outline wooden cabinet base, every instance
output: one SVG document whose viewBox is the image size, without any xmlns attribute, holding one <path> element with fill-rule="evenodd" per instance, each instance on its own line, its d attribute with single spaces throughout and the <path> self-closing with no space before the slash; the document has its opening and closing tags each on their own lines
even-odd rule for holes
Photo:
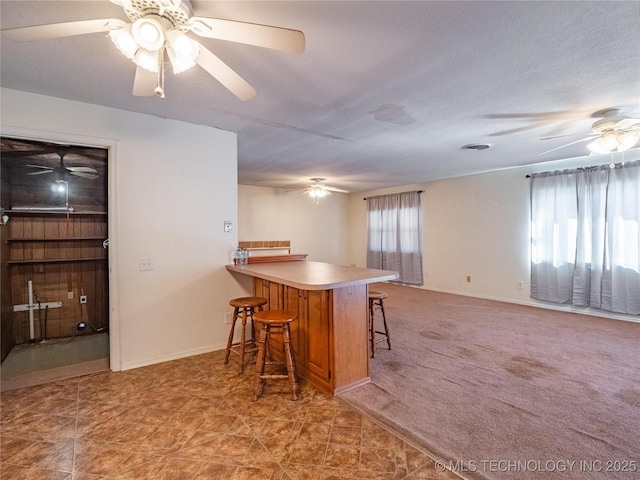
<svg viewBox="0 0 640 480">
<path fill-rule="evenodd" d="M 292 324 L 292 341 L 295 353 L 298 374 L 320 389 L 333 395 L 370 382 L 368 358 L 368 318 L 367 285 L 363 284 L 325 290 L 304 290 L 254 277 L 254 295 L 266 298 L 270 301 L 265 307 L 271 309 L 280 308 L 298 311 L 298 320 Z M 282 340 L 275 336 L 270 347 L 273 356 L 281 361 Z"/>
</svg>

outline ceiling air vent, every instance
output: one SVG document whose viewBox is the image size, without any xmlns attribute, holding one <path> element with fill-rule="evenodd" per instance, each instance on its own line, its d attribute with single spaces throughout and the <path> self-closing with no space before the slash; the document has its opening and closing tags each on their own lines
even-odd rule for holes
<svg viewBox="0 0 640 480">
<path fill-rule="evenodd" d="M 461 149 L 466 150 L 477 150 L 475 151 L 485 150 L 490 148 L 490 145 L 486 144 L 469 144 L 461 147 Z"/>
</svg>

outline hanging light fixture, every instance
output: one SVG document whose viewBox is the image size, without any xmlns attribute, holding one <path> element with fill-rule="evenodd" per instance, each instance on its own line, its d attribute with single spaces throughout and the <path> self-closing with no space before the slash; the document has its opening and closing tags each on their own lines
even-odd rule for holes
<svg viewBox="0 0 640 480">
<path fill-rule="evenodd" d="M 325 197 L 329 193 L 325 185 L 321 184 L 316 184 L 310 186 L 307 193 L 313 200 L 315 204 L 319 204 L 319 199 Z"/>
<path fill-rule="evenodd" d="M 196 59 L 199 54 L 199 43 L 187 37 L 184 33 L 177 29 L 173 29 L 168 32 L 167 37 L 168 45 L 166 49 L 173 68 L 174 73 L 180 73 L 193 67 L 196 63 Z"/>
<path fill-rule="evenodd" d="M 610 153 L 616 151 L 620 152 L 628 150 L 637 144 L 640 137 L 638 133 L 634 131 L 607 130 L 600 136 L 586 146 L 593 152 L 603 154 Z"/>
<path fill-rule="evenodd" d="M 160 22 L 151 16 L 147 16 L 139 19 L 134 22 L 132 28 L 132 35 L 137 44 L 142 48 L 152 51 L 157 51 L 164 46 L 165 39 L 164 30 Z"/>
<path fill-rule="evenodd" d="M 198 42 L 187 37 L 184 32 L 177 28 L 165 17 L 154 14 L 150 14 L 138 19 L 132 24 L 116 30 L 111 30 L 109 34 L 111 39 L 121 53 L 140 67 L 151 72 L 158 74 L 156 93 L 164 98 L 164 94 L 158 93 L 158 89 L 162 90 L 165 53 L 169 58 L 174 74 L 178 74 L 193 67 L 200 52 Z M 167 0 L 167 4 L 173 4 L 172 0 Z"/>
</svg>

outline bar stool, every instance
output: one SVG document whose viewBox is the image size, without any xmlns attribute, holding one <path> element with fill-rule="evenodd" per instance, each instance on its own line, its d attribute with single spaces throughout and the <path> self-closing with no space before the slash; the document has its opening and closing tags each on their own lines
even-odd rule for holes
<svg viewBox="0 0 640 480">
<path fill-rule="evenodd" d="M 263 391 L 264 380 L 271 379 L 288 379 L 292 392 L 292 400 L 297 400 L 298 384 L 296 378 L 295 358 L 291 343 L 290 323 L 298 318 L 297 312 L 286 310 L 266 310 L 255 313 L 254 319 L 261 325 L 259 338 L 254 380 L 254 394 L 253 401 L 257 401 Z M 270 333 L 281 331 L 283 335 L 283 340 L 285 363 L 267 360 L 267 353 Z M 265 365 L 286 365 L 287 369 L 287 375 L 281 374 L 271 374 L 265 375 Z"/>
<path fill-rule="evenodd" d="M 384 341 L 386 339 L 388 345 L 388 349 L 391 350 L 390 336 L 387 324 L 383 301 L 388 296 L 386 293 L 379 291 L 369 291 L 368 297 L 369 301 L 369 328 L 371 352 L 371 358 L 374 358 L 375 354 L 375 345 L 380 342 Z M 375 330 L 374 321 L 374 313 L 376 309 L 381 310 L 384 328 L 384 332 Z M 384 335 L 385 338 L 377 339 L 376 341 L 376 334 Z"/>
<path fill-rule="evenodd" d="M 263 305 L 267 304 L 267 299 L 260 297 L 241 297 L 232 299 L 229 303 L 234 309 L 231 327 L 226 350 L 226 354 L 224 363 L 227 364 L 231 352 L 240 356 L 240 374 L 242 374 L 244 369 L 244 361 L 245 353 L 256 352 L 254 316 L 256 308 L 261 312 Z M 236 322 L 240 317 L 242 324 L 241 338 L 239 342 L 233 342 Z M 247 318 L 251 318 L 251 339 L 246 340 L 246 328 Z"/>
</svg>

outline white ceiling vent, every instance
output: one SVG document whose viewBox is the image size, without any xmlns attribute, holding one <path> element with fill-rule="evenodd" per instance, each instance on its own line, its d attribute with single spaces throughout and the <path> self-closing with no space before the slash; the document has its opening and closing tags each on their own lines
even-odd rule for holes
<svg viewBox="0 0 640 480">
<path fill-rule="evenodd" d="M 462 150 L 477 150 L 475 151 L 485 150 L 490 148 L 490 144 L 469 144 L 461 147 Z"/>
</svg>

